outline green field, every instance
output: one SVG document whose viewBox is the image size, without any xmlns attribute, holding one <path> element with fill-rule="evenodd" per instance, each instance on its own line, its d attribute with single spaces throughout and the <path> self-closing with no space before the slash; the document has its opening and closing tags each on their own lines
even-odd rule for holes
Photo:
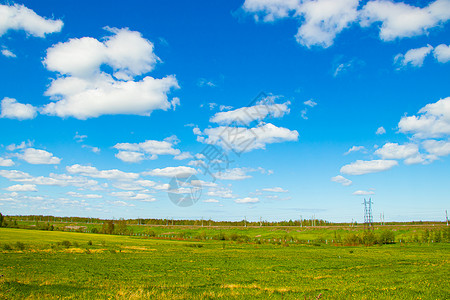
<svg viewBox="0 0 450 300">
<path fill-rule="evenodd" d="M 449 299 L 450 243 L 397 243 L 388 245 L 362 246 L 345 246 L 328 243 L 261 243 L 211 239 L 202 240 L 169 240 L 136 236 L 124 236 L 100 234 L 0 228 L 0 299 L 138 299 L 142 298 L 179 299 L 247 298 L 302 299 Z M 247 235 L 260 236 L 262 229 L 246 228 Z M 305 232 L 311 237 L 325 234 L 322 230 Z"/>
</svg>

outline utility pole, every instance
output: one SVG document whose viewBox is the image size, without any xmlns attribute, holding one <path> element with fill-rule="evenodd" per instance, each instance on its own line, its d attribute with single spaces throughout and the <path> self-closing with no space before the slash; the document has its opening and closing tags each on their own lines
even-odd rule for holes
<svg viewBox="0 0 450 300">
<path fill-rule="evenodd" d="M 449 225 L 448 216 L 447 209 L 446 211 L 446 225 L 448 226 Z"/>
</svg>

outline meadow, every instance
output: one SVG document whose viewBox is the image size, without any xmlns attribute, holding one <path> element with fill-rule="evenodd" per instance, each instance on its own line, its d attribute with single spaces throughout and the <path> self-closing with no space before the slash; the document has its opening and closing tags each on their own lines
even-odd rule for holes
<svg viewBox="0 0 450 300">
<path fill-rule="evenodd" d="M 351 246 L 335 241 L 338 237 L 344 240 L 351 234 L 362 236 L 362 228 L 215 228 L 166 226 L 154 227 L 141 226 L 142 231 L 131 235 L 118 235 L 9 228 L 0 228 L 0 299 L 214 299 L 372 299 L 449 299 L 450 244 L 444 241 L 437 243 L 432 240 L 434 231 L 419 227 L 395 227 L 395 243 Z M 425 242 L 420 241 L 426 230 L 429 236 Z M 439 230 L 446 231 L 447 227 L 441 226 Z M 381 233 L 381 229 L 376 229 L 375 234 Z"/>
</svg>

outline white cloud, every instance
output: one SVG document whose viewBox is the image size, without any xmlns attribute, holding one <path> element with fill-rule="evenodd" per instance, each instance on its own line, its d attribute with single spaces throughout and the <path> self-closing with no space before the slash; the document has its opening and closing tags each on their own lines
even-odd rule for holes
<svg viewBox="0 0 450 300">
<path fill-rule="evenodd" d="M 219 200 L 215 199 L 207 199 L 202 202 L 209 203 L 219 203 Z"/>
<path fill-rule="evenodd" d="M 32 147 L 33 146 L 33 142 L 29 141 L 26 142 L 24 141 L 17 145 L 15 144 L 11 144 L 6 147 L 7 150 L 9 151 L 13 151 L 19 149 L 23 149 L 28 147 Z"/>
<path fill-rule="evenodd" d="M 419 151 L 418 146 L 417 144 L 410 143 L 408 144 L 400 145 L 397 143 L 386 143 L 383 147 L 376 150 L 375 154 L 380 156 L 383 159 L 404 159 L 415 156 L 419 155 Z"/>
<path fill-rule="evenodd" d="M 135 200 L 145 202 L 153 202 L 157 200 L 151 195 L 143 193 L 127 192 L 112 192 L 111 195 L 117 197 L 121 198 L 125 200 Z"/>
<path fill-rule="evenodd" d="M 68 195 L 72 197 L 88 199 L 98 199 L 103 198 L 103 196 L 98 194 L 81 194 L 76 192 L 70 191 L 72 192 L 67 192 L 67 196 Z"/>
<path fill-rule="evenodd" d="M 376 135 L 382 135 L 386 133 L 386 131 L 384 127 L 379 127 L 376 132 Z"/>
<path fill-rule="evenodd" d="M 255 19 L 257 22 L 261 16 L 265 22 L 271 22 L 277 19 L 285 18 L 291 16 L 293 12 L 297 10 L 300 5 L 300 1 L 296 0 L 245 0 L 245 1 L 242 7 L 246 11 L 250 13 L 254 13 Z"/>
<path fill-rule="evenodd" d="M 416 67 L 421 67 L 423 64 L 425 57 L 429 55 L 433 49 L 432 45 L 427 45 L 427 46 L 419 48 L 413 49 L 408 50 L 405 54 L 397 54 L 394 58 L 394 63 L 398 64 L 401 67 L 405 67 L 409 65 Z"/>
<path fill-rule="evenodd" d="M 204 78 L 200 78 L 197 83 L 198 86 L 201 87 L 207 86 L 210 87 L 216 87 L 216 84 L 210 80 L 208 80 Z M 210 109 L 212 109 L 214 108 L 210 106 Z"/>
<path fill-rule="evenodd" d="M 47 151 L 38 149 L 31 148 L 27 148 L 21 154 L 17 154 L 17 157 L 31 164 L 59 164 L 61 160 L 60 158 L 53 156 L 53 154 Z"/>
<path fill-rule="evenodd" d="M 90 150 L 91 151 L 95 153 L 100 153 L 101 149 L 100 151 L 100 148 L 87 145 L 82 145 L 82 148 L 85 148 Z"/>
<path fill-rule="evenodd" d="M 172 136 L 167 138 L 162 141 L 150 140 L 140 143 L 118 143 L 113 147 L 121 151 L 115 156 L 123 161 L 130 162 L 138 162 L 144 159 L 157 159 L 159 155 L 172 155 L 176 156 L 180 155 L 181 151 L 172 147 L 179 142 L 176 136 Z"/>
<path fill-rule="evenodd" d="M 365 151 L 365 147 L 363 146 L 352 146 L 348 151 L 343 154 L 346 155 L 347 155 L 353 152 L 364 151 Z"/>
<path fill-rule="evenodd" d="M 37 114 L 35 107 L 30 104 L 23 104 L 19 103 L 16 99 L 5 97 L 1 102 L 1 111 L 0 118 L 5 118 L 22 120 L 31 119 L 35 118 Z"/>
<path fill-rule="evenodd" d="M 38 15 L 32 10 L 22 5 L 16 4 L 12 5 L 4 5 L 0 4 L 0 37 L 9 30 L 22 30 L 33 36 L 39 37 L 43 37 L 47 34 L 61 31 L 63 24 L 62 20 L 53 20 L 42 17 Z"/>
<path fill-rule="evenodd" d="M 352 181 L 346 178 L 341 175 L 338 175 L 333 177 L 332 176 L 331 181 L 339 183 L 343 185 L 344 186 L 348 186 L 352 184 Z"/>
<path fill-rule="evenodd" d="M 344 174 L 355 175 L 361 175 L 371 173 L 379 172 L 388 170 L 397 165 L 398 165 L 398 162 L 394 160 L 373 160 L 369 161 L 357 160 L 357 161 L 347 165 L 344 165 L 339 171 Z"/>
<path fill-rule="evenodd" d="M 115 156 L 119 159 L 125 162 L 129 162 L 136 163 L 142 161 L 144 158 L 144 153 L 131 151 L 119 151 Z"/>
<path fill-rule="evenodd" d="M 450 134 L 450 96 L 437 102 L 428 104 L 418 111 L 419 116 L 406 116 L 402 117 L 398 125 L 400 133 L 412 133 L 417 138 L 441 137 Z"/>
<path fill-rule="evenodd" d="M 159 109 L 166 110 L 172 108 L 179 104 L 179 99 L 168 100 L 167 94 L 174 88 L 179 88 L 175 76 L 169 76 L 159 79 L 147 76 L 138 81 L 133 81 L 134 76 L 142 75 L 152 70 L 159 59 L 153 52 L 153 44 L 147 40 L 138 32 L 126 29 L 104 28 L 113 34 L 102 41 L 88 37 L 77 39 L 71 39 L 67 42 L 57 44 L 48 49 L 44 63 L 49 70 L 58 72 L 63 75 L 54 80 L 45 94 L 57 102 L 48 103 L 42 110 L 43 113 L 63 117 L 74 117 L 80 119 L 86 119 L 102 115 L 131 114 L 149 116 L 153 110 Z M 113 71 L 112 75 L 100 70 L 101 65 L 109 65 Z"/>
<path fill-rule="evenodd" d="M 301 16 L 302 16 L 304 21 L 300 27 L 296 36 L 297 42 L 309 48 L 312 46 L 319 46 L 325 48 L 330 47 L 333 43 L 336 36 L 338 34 L 344 29 L 350 26 L 350 24 L 356 20 L 358 15 L 357 8 L 359 0 L 318 0 L 314 1 L 304 1 L 296 13 Z"/>
<path fill-rule="evenodd" d="M 223 171 L 215 173 L 214 172 L 214 177 L 215 177 L 222 180 L 241 180 L 250 178 L 253 176 L 248 175 L 247 172 L 253 171 L 252 169 L 242 168 L 235 168 L 231 169 L 227 169 Z"/>
<path fill-rule="evenodd" d="M 166 177 L 171 177 L 186 178 L 191 176 L 197 174 L 197 170 L 193 168 L 184 166 L 179 166 L 177 167 L 167 167 L 162 169 L 158 168 L 154 169 L 150 171 L 143 172 L 142 174 L 147 176 Z"/>
<path fill-rule="evenodd" d="M 213 187 L 208 190 L 207 195 L 213 197 L 217 197 L 227 199 L 231 199 L 236 197 L 233 193 L 231 189 L 225 188 Z"/>
<path fill-rule="evenodd" d="M 36 185 L 32 184 L 26 184 L 20 185 L 22 184 L 18 184 L 16 185 L 10 186 L 6 188 L 5 189 L 5 190 L 13 192 L 36 192 L 37 190 Z"/>
<path fill-rule="evenodd" d="M 368 26 L 374 23 L 381 22 L 380 33 L 380 38 L 384 41 L 391 41 L 397 38 L 411 37 L 426 34 L 430 29 L 439 25 L 447 21 L 450 17 L 450 1 L 446 0 L 438 0 L 423 8 L 408 5 L 402 2 L 394 2 L 383 0 L 375 0 L 368 2 L 360 12 L 361 26 Z"/>
<path fill-rule="evenodd" d="M 15 58 L 17 57 L 16 54 L 15 54 L 11 51 L 7 49 L 2 49 L 1 51 L 2 55 L 4 55 L 6 57 Z"/>
<path fill-rule="evenodd" d="M 276 126 L 270 123 L 268 123 L 261 126 L 252 128 L 240 127 L 232 127 L 222 126 L 214 128 L 208 128 L 204 130 L 204 134 L 208 137 L 199 136 L 197 140 L 204 143 L 211 144 L 219 144 L 223 149 L 232 150 L 239 152 L 248 152 L 257 149 L 265 149 L 267 144 L 278 143 L 289 141 L 297 141 L 299 133 L 295 130 L 292 131 L 286 128 Z"/>
<path fill-rule="evenodd" d="M 239 204 L 254 203 L 258 203 L 259 201 L 259 199 L 255 197 L 256 198 L 246 197 L 245 198 L 235 199 L 234 202 Z"/>
<path fill-rule="evenodd" d="M 176 160 L 181 160 L 193 158 L 193 156 L 188 152 L 184 152 L 182 153 L 181 153 L 173 158 Z"/>
<path fill-rule="evenodd" d="M 0 157 L 0 167 L 9 167 L 14 165 L 14 163 L 11 159 L 7 159 Z"/>
<path fill-rule="evenodd" d="M 353 191 L 353 195 L 373 195 L 376 193 L 373 191 L 366 191 L 362 190 L 358 190 L 354 192 Z"/>
<path fill-rule="evenodd" d="M 252 106 L 239 108 L 234 110 L 219 112 L 214 115 L 209 121 L 220 124 L 229 124 L 236 123 L 242 125 L 251 123 L 253 121 L 261 121 L 267 117 L 281 118 L 282 117 L 290 112 L 289 107 L 290 102 L 289 101 L 282 104 L 259 104 Z"/>
<path fill-rule="evenodd" d="M 449 45 L 441 44 L 437 46 L 436 46 L 433 53 L 438 62 L 442 63 L 446 63 L 450 61 L 450 47 Z"/>
<path fill-rule="evenodd" d="M 262 191 L 271 192 L 281 193 L 285 193 L 289 191 L 287 190 L 286 190 L 280 187 L 275 187 L 271 188 L 263 188 Z"/>
<path fill-rule="evenodd" d="M 74 174 L 79 174 L 85 176 L 96 178 L 110 179 L 121 180 L 128 180 L 137 179 L 140 175 L 136 173 L 129 173 L 121 171 L 116 169 L 108 170 L 98 170 L 97 168 L 90 166 L 85 166 L 76 164 L 71 166 L 67 166 L 66 169 L 69 173 Z"/>
<path fill-rule="evenodd" d="M 217 184 L 213 182 L 208 182 L 201 180 L 191 180 L 190 183 L 191 185 L 201 187 L 217 187 Z"/>
<path fill-rule="evenodd" d="M 318 103 L 311 99 L 306 101 L 305 100 L 304 105 L 306 105 L 310 107 L 315 107 L 317 104 Z"/>
<path fill-rule="evenodd" d="M 426 151 L 432 155 L 439 156 L 445 156 L 450 155 L 450 141 L 446 140 L 447 141 L 441 140 L 443 141 L 431 140 L 427 140 L 423 142 L 423 145 Z"/>
</svg>

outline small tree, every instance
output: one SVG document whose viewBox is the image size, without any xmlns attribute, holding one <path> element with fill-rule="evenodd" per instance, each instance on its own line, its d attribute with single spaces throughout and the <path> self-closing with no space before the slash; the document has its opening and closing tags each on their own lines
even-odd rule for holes
<svg viewBox="0 0 450 300">
<path fill-rule="evenodd" d="M 422 240 L 424 243 L 428 243 L 429 239 L 429 230 L 427 229 L 426 228 L 422 235 Z"/>
<path fill-rule="evenodd" d="M 106 234 L 113 234 L 114 232 L 114 222 L 111 220 L 108 221 L 103 223 L 102 232 Z"/>
<path fill-rule="evenodd" d="M 395 235 L 393 231 L 389 230 L 385 230 L 381 232 L 378 238 L 378 242 L 381 244 L 393 244 L 395 241 Z"/>
<path fill-rule="evenodd" d="M 2 214 L 0 212 L 0 227 L 2 227 L 4 218 Z"/>
</svg>

